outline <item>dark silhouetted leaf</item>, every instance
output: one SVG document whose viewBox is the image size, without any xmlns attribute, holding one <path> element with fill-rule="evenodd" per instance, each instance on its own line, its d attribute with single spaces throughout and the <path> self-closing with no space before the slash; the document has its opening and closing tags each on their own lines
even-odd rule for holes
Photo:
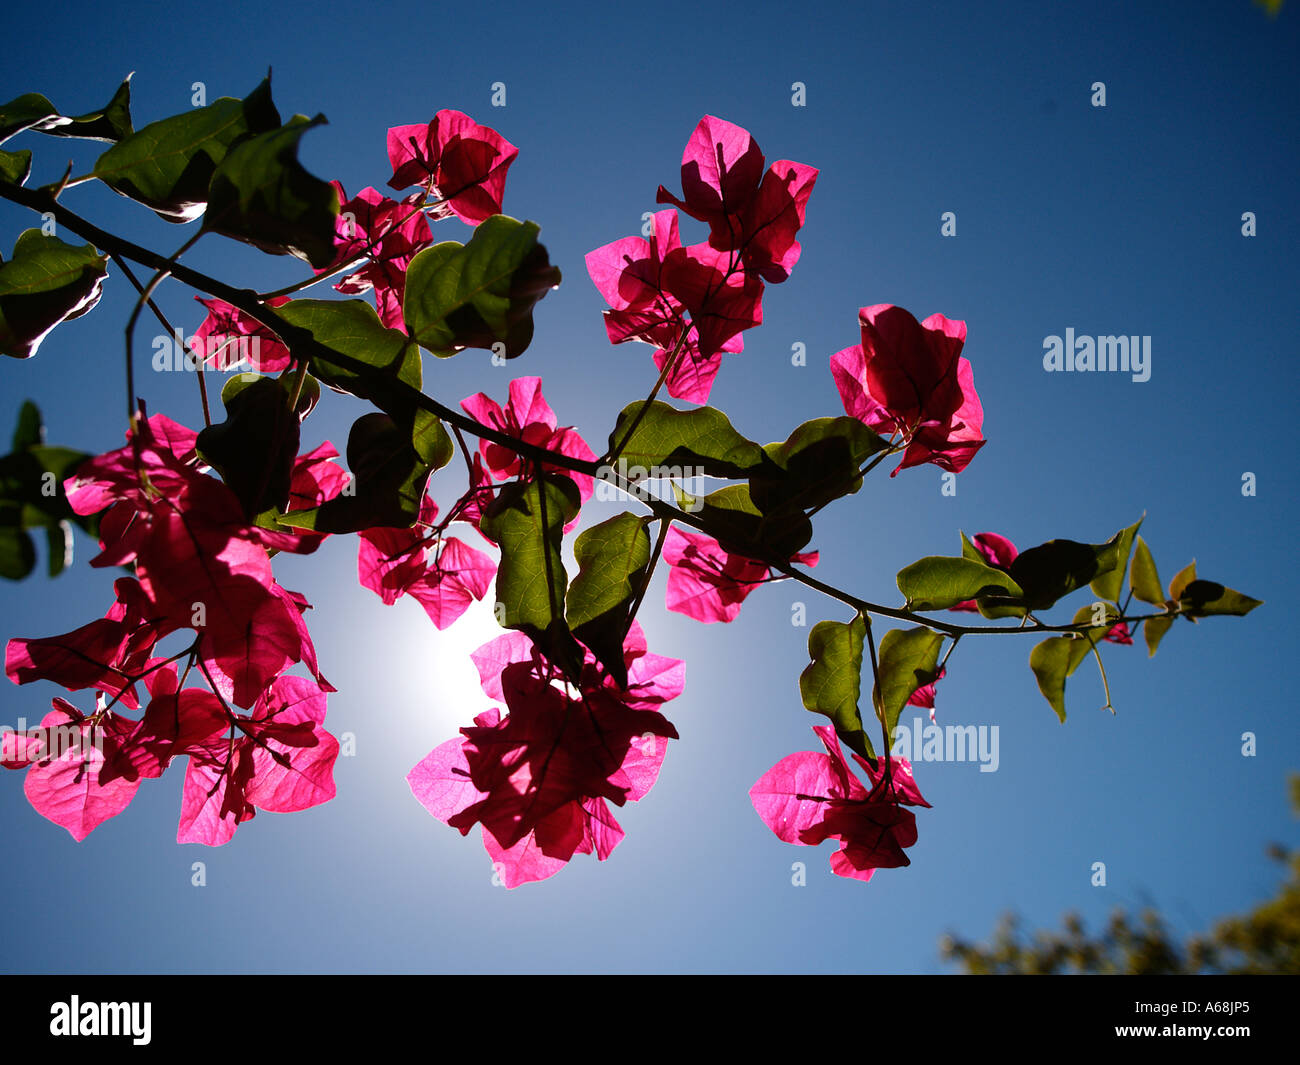
<svg viewBox="0 0 1300 1065">
<path fill-rule="evenodd" d="M 1256 607 L 1262 605 L 1262 601 L 1250 597 L 1215 582 L 1198 579 L 1190 582 L 1182 590 L 1179 600 L 1179 606 L 1186 615 L 1194 618 L 1213 615 L 1223 615 L 1244 616 Z"/>
<path fill-rule="evenodd" d="M 101 155 L 94 166 L 94 174 L 118 193 L 149 206 L 167 221 L 181 223 L 200 217 L 207 205 L 211 178 L 231 147 L 245 136 L 278 129 L 282 123 L 271 98 L 269 77 L 243 100 L 223 96 L 211 104 L 157 121 L 123 138 Z"/>
<path fill-rule="evenodd" d="M 239 499 L 249 520 L 269 509 L 282 510 L 287 506 L 291 475 L 299 444 L 299 418 L 288 406 L 291 378 L 258 377 L 229 392 L 224 388 L 222 397 L 227 410 L 227 420 L 207 427 L 198 434 L 197 447 L 201 455 L 218 473 Z"/>
<path fill-rule="evenodd" d="M 247 137 L 232 146 L 218 164 L 212 176 L 204 228 L 253 245 L 272 254 L 293 254 L 319 270 L 330 266 L 336 256 L 335 237 L 338 197 L 332 185 L 308 173 L 297 160 L 298 144 L 305 131 L 325 122 L 323 115 L 310 120 L 298 115 L 279 129 Z"/>
<path fill-rule="evenodd" d="M 78 317 L 94 307 L 100 298 L 102 282 L 107 273 L 107 257 L 100 255 L 91 245 L 73 246 L 33 228 L 18 236 L 11 259 L 0 264 L 0 353 L 19 358 L 28 358 L 35 354 L 42 340 L 58 323 Z"/>
<path fill-rule="evenodd" d="M 855 417 L 817 418 L 798 426 L 785 442 L 766 445 L 764 451 L 772 461 L 750 476 L 750 489 L 753 502 L 765 513 L 773 513 L 785 508 L 809 509 L 858 491 L 862 483 L 859 471 L 866 461 L 887 446 L 885 441 Z"/>
</svg>

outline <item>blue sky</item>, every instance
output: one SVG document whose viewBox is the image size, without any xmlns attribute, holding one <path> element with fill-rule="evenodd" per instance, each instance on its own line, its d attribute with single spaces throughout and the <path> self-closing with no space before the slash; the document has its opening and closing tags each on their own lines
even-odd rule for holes
<svg viewBox="0 0 1300 1065">
<path fill-rule="evenodd" d="M 403 777 L 421 757 L 487 705 L 466 655 L 493 632 L 486 607 L 439 635 L 412 601 L 387 608 L 355 582 L 355 541 L 330 542 L 313 558 L 276 560 L 281 582 L 308 595 L 317 650 L 333 684 L 328 727 L 355 735 L 357 753 L 337 765 L 338 798 L 305 814 L 260 815 L 220 850 L 174 843 L 182 774 L 179 765 L 80 845 L 27 806 L 18 772 L 0 776 L 0 823 L 10 859 L 0 866 L 0 902 L 15 919 L 0 951 L 0 970 L 27 972 L 581 971 L 922 972 L 941 970 L 937 942 L 945 930 L 980 938 L 1008 908 L 1041 925 L 1074 908 L 1095 928 L 1115 906 L 1157 905 L 1181 932 L 1267 898 L 1278 881 L 1264 844 L 1296 838 L 1283 790 L 1300 741 L 1288 671 L 1296 627 L 1294 423 L 1296 250 L 1297 11 L 1272 18 L 1246 1 L 1186 4 L 905 4 L 686 4 L 585 12 L 533 5 L 300 7 L 272 2 L 179 10 L 132 3 L 6 10 L 6 37 L 23 50 L 0 74 L 0 100 L 39 90 L 72 114 L 96 108 L 132 69 L 136 125 L 187 108 L 196 81 L 213 97 L 246 94 L 271 66 L 279 109 L 329 117 L 303 144 L 308 168 L 353 190 L 386 181 L 385 129 L 460 108 L 518 144 L 504 209 L 534 221 L 565 282 L 537 308 L 534 346 L 503 370 L 480 351 L 426 364 L 425 389 L 451 404 L 480 389 L 504 399 L 510 375 L 540 374 L 551 405 L 599 450 L 617 412 L 654 383 L 648 348 L 608 345 L 583 254 L 638 229 L 660 183 L 678 189 L 681 147 L 707 113 L 748 127 L 766 154 L 820 168 L 792 279 L 766 291 L 763 323 L 725 363 L 712 398 L 751 439 L 782 439 L 802 420 L 841 413 L 828 356 L 858 341 L 857 308 L 881 302 L 964 320 L 989 442 L 946 498 L 932 466 L 875 479 L 818 517 L 819 576 L 878 602 L 898 603 L 893 573 L 918 556 L 959 551 L 958 530 L 1002 532 L 1023 548 L 1057 536 L 1097 543 L 1138 518 L 1165 580 L 1195 556 L 1201 574 L 1267 601 L 1248 618 L 1179 623 L 1152 661 L 1140 646 L 1107 648 L 1114 717 L 1088 664 L 1070 680 L 1064 726 L 1038 694 L 1027 665 L 1030 638 L 969 638 L 939 688 L 939 723 L 998 726 L 999 767 L 923 762 L 916 773 L 926 799 L 911 865 L 860 884 L 830 875 L 830 850 L 784 845 L 753 814 L 747 789 L 784 754 L 817 746 L 796 687 L 809 630 L 790 624 L 796 601 L 816 620 L 849 617 L 843 607 L 786 583 L 758 590 L 731 626 L 705 626 L 664 611 L 661 573 L 641 614 L 653 650 L 687 660 L 687 690 L 668 713 L 681 733 L 651 794 L 618 812 L 628 836 L 605 864 L 581 856 L 554 879 L 508 892 L 496 886 L 476 832 L 463 839 L 416 804 Z M 121 332 L 132 298 L 113 269 L 100 307 L 53 333 L 33 360 L 1 366 L 3 420 L 28 396 L 42 405 L 52 441 L 103 452 L 122 440 Z M 64 632 L 104 613 L 113 574 L 84 568 L 93 546 L 79 540 L 76 573 L 5 586 L 2 639 Z M 1066 332 L 1151 336 L 1152 376 L 1045 373 L 1043 339 Z M 65 194 L 69 207 L 164 252 L 189 234 L 89 184 Z M 206 238 L 186 261 L 248 287 L 272 288 L 303 276 L 293 263 Z M 189 375 L 140 372 L 149 407 L 194 426 L 202 419 Z M 96 147 L 33 137 L 38 182 L 89 169 Z M 332 395 L 305 425 L 307 439 L 343 443 L 358 406 Z M 58 688 L 3 686 L 0 723 L 39 718 Z M 191 332 L 202 318 L 190 292 L 164 289 L 163 308 Z M 34 216 L 0 203 L 3 251 Z M 444 501 L 460 493 L 458 463 L 433 483 Z M 613 515 L 616 503 L 592 503 L 588 522 Z M 957 236 L 940 236 L 942 212 L 956 213 Z M 703 240 L 704 227 L 683 218 L 685 241 Z M 190 885 L 195 861 L 206 862 L 206 887 Z M 506 106 L 491 107 L 492 83 L 506 84 Z M 1106 107 L 1092 107 L 1093 83 L 1105 82 Z M 1245 731 L 1257 735 L 1257 755 L 1240 754 Z M 794 861 L 806 862 L 807 885 L 792 885 Z M 1255 212 L 1257 236 L 1241 235 L 1245 211 Z M 1106 863 L 1107 886 L 1091 885 L 1096 861 Z M 465 239 L 454 220 L 436 238 Z"/>
</svg>

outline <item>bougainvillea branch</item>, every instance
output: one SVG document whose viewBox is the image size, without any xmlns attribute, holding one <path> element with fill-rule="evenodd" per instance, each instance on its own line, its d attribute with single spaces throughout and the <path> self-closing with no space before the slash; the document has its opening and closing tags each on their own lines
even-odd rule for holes
<svg viewBox="0 0 1300 1065">
<path fill-rule="evenodd" d="M 508 172 L 520 153 L 503 135 L 456 110 L 388 130 L 389 188 L 417 190 L 399 202 L 370 186 L 351 198 L 298 163 L 298 140 L 321 119 L 280 119 L 267 79 L 244 99 L 226 98 L 134 131 L 125 103 L 93 122 L 58 115 L 35 93 L 0 108 L 0 138 L 76 125 L 109 144 L 88 176 L 172 222 L 201 224 L 169 257 L 101 228 L 60 202 L 81 180 L 27 189 L 32 153 L 0 149 L 0 194 L 91 243 L 80 247 L 29 229 L 0 266 L 0 353 L 28 359 L 52 328 L 95 307 L 112 261 L 138 292 L 126 329 L 128 425 L 126 445 L 94 457 L 45 445 L 38 408 L 22 408 L 0 506 L 3 576 L 24 578 L 35 564 L 29 529 L 45 527 L 54 543 L 74 522 L 100 544 L 91 566 L 124 566 L 106 615 L 58 637 L 10 639 L 4 667 L 14 683 L 48 680 L 95 703 L 90 713 L 59 697 L 38 729 L 3 733 L 2 765 L 25 771 L 32 806 L 79 839 L 128 806 L 142 782 L 187 759 L 178 841 L 224 845 L 257 810 L 297 811 L 332 799 L 338 742 L 324 729 L 328 684 L 303 617 L 310 604 L 275 579 L 276 554 L 312 554 L 327 537 L 357 534 L 357 579 L 388 605 L 409 594 L 441 631 L 490 594 L 502 634 L 472 655 L 486 695 L 497 704 L 417 763 L 407 779 L 418 802 L 463 835 L 477 825 L 499 881 L 509 887 L 554 875 L 577 853 L 608 859 L 624 834 L 610 809 L 646 796 L 678 731 L 662 711 L 684 688 L 684 663 L 651 653 L 638 618 L 657 570 L 668 567 L 665 607 L 707 623 L 731 622 L 761 585 L 793 580 L 853 610 L 852 619 L 817 623 L 798 687 L 805 708 L 831 721 L 814 729 L 825 751 L 792 753 L 761 776 L 749 794 L 760 817 L 787 844 L 839 843 L 831 871 L 856 880 L 907 863 L 922 799 L 909 761 L 891 750 L 904 706 L 931 708 L 962 636 L 1046 634 L 1029 655 L 1032 674 L 1047 703 L 1065 721 L 1065 680 L 1091 654 L 1112 708 L 1101 646 L 1130 646 L 1139 626 L 1151 655 L 1176 619 L 1246 614 L 1260 602 L 1183 568 L 1165 589 L 1137 522 L 1099 544 L 1058 539 L 1021 551 L 1001 534 L 960 535 L 960 554 L 923 557 L 897 573 L 900 605 L 873 603 L 814 577 L 813 517 L 859 490 L 878 465 L 899 455 L 892 477 L 925 463 L 959 475 L 987 444 L 964 322 L 873 303 L 856 311 L 860 343 L 827 357 L 844 406 L 765 446 L 747 438 L 707 399 L 723 364 L 744 356 L 743 333 L 760 325 L 767 286 L 790 280 L 818 171 L 802 162 L 768 162 L 749 131 L 712 115 L 700 120 L 682 155 L 679 196 L 662 186 L 644 236 L 618 239 L 586 255 L 611 343 L 648 343 L 657 373 L 649 392 L 625 406 L 598 453 L 549 406 L 539 376 L 515 377 L 504 404 L 483 391 L 453 406 L 423 391 L 423 360 L 478 347 L 505 361 L 529 349 L 535 304 L 561 282 L 534 225 L 502 213 Z M 206 312 L 187 354 L 199 372 L 203 430 L 143 407 L 132 370 L 132 330 L 145 307 L 173 334 L 152 294 L 168 282 L 195 289 Z M 313 276 L 261 294 L 190 268 L 181 255 L 209 232 L 307 263 Z M 329 441 L 307 450 L 300 429 L 327 389 L 361 403 L 342 463 Z M 598 481 L 645 508 L 579 527 Z M 460 450 L 467 484 L 442 516 L 428 491 Z M 224 418 L 214 422 L 201 370 L 238 370 L 221 389 Z M 1060 600 L 1088 593 L 1069 622 L 1045 618 Z M 157 655 L 158 643 L 180 630 L 195 634 L 183 652 Z M 706 240 L 685 245 L 679 212 L 707 226 Z M 345 300 L 302 298 L 309 286 L 345 274 L 332 286 Z M 468 226 L 468 239 L 434 241 L 433 225 Z M 685 489 L 693 477 L 727 482 L 701 496 Z M 473 547 L 452 528 L 472 530 L 498 557 Z M 990 625 L 957 624 L 947 613 L 979 613 Z M 873 616 L 908 624 L 877 635 Z M 141 284 L 128 261 L 153 272 Z M 1129 614 L 1133 597 L 1155 609 Z"/>
</svg>

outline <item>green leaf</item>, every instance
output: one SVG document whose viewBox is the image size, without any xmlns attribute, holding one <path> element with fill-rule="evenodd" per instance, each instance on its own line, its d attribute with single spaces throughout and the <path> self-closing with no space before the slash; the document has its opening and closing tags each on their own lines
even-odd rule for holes
<svg viewBox="0 0 1300 1065">
<path fill-rule="evenodd" d="M 26 93 L 0 106 L 0 143 L 20 132 L 29 129 L 39 129 L 46 124 L 55 124 L 60 121 L 66 121 L 46 97 L 38 93 Z"/>
<path fill-rule="evenodd" d="M 943 636 L 923 626 L 908 629 L 888 631 L 880 642 L 878 657 L 878 681 L 873 687 L 873 702 L 884 723 L 886 735 L 892 739 L 901 711 L 915 691 L 936 679 L 938 658 Z"/>
<path fill-rule="evenodd" d="M 332 301 L 294 300 L 275 311 L 288 325 L 280 335 L 297 358 L 309 357 L 312 374 L 334 389 L 370 401 L 407 432 L 415 457 L 434 471 L 446 465 L 454 453 L 454 445 L 440 419 L 418 405 L 421 398 L 422 368 L 419 347 L 401 331 L 384 327 L 372 306 L 362 300 Z M 305 345 L 296 334 L 300 329 L 313 343 Z M 331 352 L 341 357 L 336 362 L 330 358 Z"/>
<path fill-rule="evenodd" d="M 19 358 L 29 358 L 35 354 L 42 340 L 58 323 L 78 317 L 93 308 L 100 298 L 102 282 L 107 273 L 107 257 L 100 255 L 91 245 L 73 246 L 33 228 L 18 236 L 11 259 L 0 264 L 0 353 Z"/>
<path fill-rule="evenodd" d="M 727 551 L 761 561 L 785 563 L 812 538 L 812 526 L 802 510 L 767 516 L 754 505 L 748 484 L 735 484 L 715 491 L 695 501 L 700 507 L 695 513 L 708 524 L 710 531 Z"/>
<path fill-rule="evenodd" d="M 132 134 L 133 126 L 130 110 L 130 74 L 117 89 L 107 105 L 103 109 L 72 118 L 70 122 L 42 131 L 52 135 L 101 140 L 115 143 Z"/>
<path fill-rule="evenodd" d="M 533 333 L 532 309 L 539 300 L 561 282 L 559 269 L 550 265 L 545 247 L 537 242 L 538 225 L 497 214 L 480 223 L 467 245 L 445 241 L 417 253 L 407 270 L 403 312 L 410 336 L 438 357 L 451 356 L 468 346 L 492 349 L 499 343 L 506 359 L 522 354 L 531 341 Z"/>
<path fill-rule="evenodd" d="M 1140 535 L 1136 539 L 1136 547 L 1131 565 L 1130 586 L 1135 597 L 1144 602 L 1154 605 L 1162 605 L 1166 600 L 1154 561 L 1148 546 Z"/>
<path fill-rule="evenodd" d="M 382 325 L 374 308 L 366 301 L 297 299 L 275 309 L 275 313 L 291 326 L 305 331 L 316 344 L 364 365 L 358 368 L 331 361 L 325 353 L 312 352 L 310 358 L 311 374 L 332 388 L 370 401 L 399 421 L 413 425 L 416 411 L 412 391 L 419 392 L 423 380 L 419 348 L 402 332 Z M 290 329 L 282 338 L 296 357 L 305 357 L 306 348 L 299 346 Z"/>
<path fill-rule="evenodd" d="M 321 270 L 331 265 L 337 255 L 334 241 L 339 199 L 332 185 L 308 173 L 297 160 L 299 141 L 306 131 L 326 122 L 323 115 L 310 120 L 297 115 L 279 129 L 248 137 L 233 145 L 217 165 L 210 182 L 209 201 L 203 224 L 204 228 L 253 245 L 271 254 L 292 254 Z"/>
<path fill-rule="evenodd" d="M 723 412 L 707 406 L 681 412 L 665 402 L 652 401 L 623 448 L 621 458 L 629 468 L 635 467 L 669 469 L 691 467 L 706 476 L 729 478 L 744 477 L 768 461 L 762 447 L 740 435 Z M 626 428 L 642 409 L 645 401 L 637 401 L 627 406 L 620 414 L 609 441 L 610 452 L 623 438 Z"/>
<path fill-rule="evenodd" d="M 1172 625 L 1175 619 L 1174 614 L 1162 617 L 1150 618 L 1143 623 L 1144 638 L 1149 652 L 1149 657 L 1153 657 L 1161 641 Z"/>
<path fill-rule="evenodd" d="M 1063 722 L 1067 719 L 1064 699 L 1066 678 L 1072 674 L 1083 660 L 1102 639 L 1119 616 L 1113 607 L 1103 604 L 1105 608 L 1105 622 L 1082 631 L 1078 636 L 1049 637 L 1034 647 L 1030 655 L 1030 664 L 1040 691 Z M 1077 611 L 1074 620 L 1075 625 L 1091 622 L 1093 615 L 1093 606 L 1084 606 Z"/>
<path fill-rule="evenodd" d="M 95 528 L 93 519 L 74 514 L 67 501 L 62 484 L 90 455 L 67 448 L 41 445 L 16 450 L 0 459 L 0 505 L 17 507 L 11 516 L 15 523 L 24 528 L 39 528 L 64 520 L 71 520 L 89 531 Z"/>
<path fill-rule="evenodd" d="M 1170 594 L 1168 598 L 1163 593 L 1153 558 L 1142 538 L 1138 537 L 1132 568 L 1131 586 L 1135 596 L 1145 602 L 1160 606 L 1170 606 L 1179 598 L 1173 590 L 1176 585 L 1180 592 L 1195 579 L 1195 561 L 1191 563 L 1176 575 L 1170 583 Z M 1154 656 L 1162 640 L 1174 623 L 1175 615 L 1171 615 L 1147 619 L 1143 624 L 1144 640 L 1148 649 L 1148 657 Z"/>
<path fill-rule="evenodd" d="M 354 479 L 351 491 L 326 502 L 318 508 L 292 511 L 277 516 L 280 524 L 327 533 L 346 533 L 374 527 L 407 528 L 414 524 L 433 467 L 418 454 L 412 444 L 410 431 L 382 412 L 372 412 L 356 420 L 350 431 L 346 452 L 348 466 Z"/>
<path fill-rule="evenodd" d="M 962 557 L 971 560 L 987 564 L 986 557 L 973 543 L 962 530 L 960 533 L 962 544 Z"/>
<path fill-rule="evenodd" d="M 1172 577 L 1169 587 L 1169 600 L 1174 601 L 1180 600 L 1186 587 L 1196 580 L 1196 564 L 1194 560 Z"/>
<path fill-rule="evenodd" d="M 561 551 L 563 527 L 577 515 L 581 503 L 577 487 L 568 477 L 549 475 L 542 480 L 508 482 L 484 512 L 480 523 L 484 533 L 501 546 L 501 560 L 496 577 L 497 619 L 504 627 L 520 630 L 532 639 L 544 656 L 561 667 L 572 680 L 580 674 L 583 656 L 572 636 L 563 615 L 567 582 Z"/>
<path fill-rule="evenodd" d="M 259 134 L 280 128 L 281 121 L 271 98 L 269 76 L 245 100 L 223 97 L 209 105 L 154 122 L 122 139 L 98 158 L 93 173 L 115 191 L 150 207 L 166 220 L 179 223 L 193 220 L 205 212 L 212 175 L 233 145 L 249 134 Z"/>
<path fill-rule="evenodd" d="M 411 433 L 412 445 L 417 455 L 433 470 L 441 469 L 450 461 L 454 454 L 454 445 L 450 436 L 437 416 L 427 411 L 416 410 Z"/>
<path fill-rule="evenodd" d="M 63 116 L 46 97 L 38 93 L 25 94 L 0 107 L 0 142 L 17 133 L 28 129 L 56 136 L 84 138 L 115 142 L 132 132 L 130 112 L 130 75 L 121 84 L 108 104 L 100 110 L 74 117 Z"/>
<path fill-rule="evenodd" d="M 1192 618 L 1214 615 L 1244 616 L 1263 602 L 1255 599 L 1215 582 L 1197 579 L 1188 583 L 1181 591 L 1179 605 L 1184 614 Z"/>
<path fill-rule="evenodd" d="M 21 406 L 18 419 L 12 439 L 12 447 L 14 451 L 20 451 L 42 444 L 44 440 L 44 425 L 40 409 L 30 400 L 25 400 Z"/>
<path fill-rule="evenodd" d="M 50 577 L 56 577 L 71 563 L 73 555 L 73 538 L 71 526 L 66 520 L 46 526 L 48 573 Z"/>
<path fill-rule="evenodd" d="M 62 485 L 89 456 L 81 451 L 43 444 L 45 432 L 39 409 L 29 400 L 21 406 L 13 438 L 13 452 L 0 458 L 0 554 L 0 574 L 18 580 L 30 573 L 34 565 L 34 545 L 26 530 L 45 529 L 49 547 L 48 562 L 51 577 L 60 573 L 71 559 L 72 549 L 70 521 L 94 536 L 98 527 L 98 517 L 77 515 L 72 511 Z"/>
<path fill-rule="evenodd" d="M 1018 598 L 1024 595 L 1019 585 L 1006 573 L 974 559 L 943 556 L 928 556 L 909 565 L 897 574 L 897 584 L 906 601 L 905 610 L 921 611 L 946 609 L 957 603 L 989 596 Z"/>
<path fill-rule="evenodd" d="M 1049 637 L 1034 647 L 1030 653 L 1029 664 L 1035 676 L 1040 691 L 1055 711 L 1062 723 L 1067 719 L 1064 699 L 1065 681 L 1077 668 L 1090 649 L 1087 640 L 1067 637 Z"/>
<path fill-rule="evenodd" d="M 816 418 L 797 427 L 785 442 L 766 445 L 764 450 L 772 463 L 750 477 L 751 495 L 756 505 L 767 514 L 789 506 L 803 510 L 824 505 L 837 498 L 857 492 L 863 482 L 859 472 L 865 461 L 888 446 L 886 442 L 855 417 Z"/>
<path fill-rule="evenodd" d="M 23 503 L 21 519 L 24 528 L 39 528 L 61 520 L 70 520 L 92 535 L 98 529 L 94 516 L 81 516 L 72 511 L 62 485 L 90 455 L 70 448 L 47 445 L 36 445 L 0 460 L 0 497 Z M 20 470 L 21 487 L 15 490 L 9 474 L 16 469 Z"/>
<path fill-rule="evenodd" d="M 993 594 L 987 594 L 976 601 L 980 615 L 991 620 L 1006 617 L 1024 617 L 1029 611 L 1020 599 L 1010 598 Z M 960 534 L 962 542 L 962 557 L 988 566 L 987 558 L 962 531 Z"/>
<path fill-rule="evenodd" d="M 566 611 L 568 624 L 574 635 L 585 644 L 622 688 L 626 687 L 627 677 L 623 648 L 631 606 L 641 588 L 650 559 L 651 547 L 645 522 L 630 512 L 624 512 L 582 532 L 575 541 L 574 550 L 579 569 L 568 591 Z"/>
<path fill-rule="evenodd" d="M 263 379 L 265 375 L 254 372 L 241 372 L 230 375 L 222 386 L 221 397 L 224 405 L 229 409 L 230 403 L 237 395 L 256 382 Z M 297 412 L 302 419 L 314 408 L 319 400 L 320 392 L 319 384 L 310 373 L 304 375 L 302 388 L 297 407 Z M 290 374 L 278 379 L 283 387 L 286 401 L 291 394 L 293 378 Z"/>
<path fill-rule="evenodd" d="M 839 737 L 851 750 L 874 761 L 875 755 L 871 742 L 865 730 L 858 704 L 866 627 L 866 621 L 858 614 L 850 623 L 823 621 L 814 626 L 809 637 L 809 653 L 812 663 L 800 674 L 799 683 L 803 704 L 809 711 L 822 714 L 831 719 Z"/>
<path fill-rule="evenodd" d="M 0 150 L 0 181 L 20 186 L 24 184 L 30 174 L 32 155 L 31 150 L 23 150 L 15 152 Z"/>
<path fill-rule="evenodd" d="M 21 580 L 30 574 L 35 566 L 35 549 L 33 541 L 26 531 L 8 523 L 6 509 L 0 506 L 0 576 L 13 580 Z"/>
<path fill-rule="evenodd" d="M 1115 543 L 1114 564 L 1098 573 L 1091 581 L 1090 586 L 1093 592 L 1102 599 L 1112 602 L 1117 602 L 1121 594 L 1125 575 L 1134 539 L 1144 519 L 1140 518 L 1135 524 L 1119 532 L 1109 543 Z"/>
<path fill-rule="evenodd" d="M 289 390 L 292 386 L 292 378 L 259 377 L 234 389 L 224 386 L 222 396 L 227 412 L 227 420 L 206 427 L 198 434 L 197 449 L 239 499 L 249 520 L 266 510 L 283 510 L 287 505 L 291 478 L 300 440 L 298 415 L 289 409 Z"/>
<path fill-rule="evenodd" d="M 1057 539 L 1020 553 L 1009 568 L 1010 575 L 1023 590 L 1028 607 L 1032 610 L 1047 608 L 1069 593 L 1107 575 L 1119 565 L 1120 541 L 1126 529 L 1102 545 L 1090 545 L 1069 540 Z"/>
</svg>

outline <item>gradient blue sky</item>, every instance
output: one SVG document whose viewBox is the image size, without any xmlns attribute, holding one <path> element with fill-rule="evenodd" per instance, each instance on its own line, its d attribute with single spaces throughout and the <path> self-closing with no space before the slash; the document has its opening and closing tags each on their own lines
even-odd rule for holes
<svg viewBox="0 0 1300 1065">
<path fill-rule="evenodd" d="M 357 584 L 351 538 L 276 568 L 317 607 L 309 619 L 325 672 L 337 686 L 327 724 L 357 737 L 357 756 L 339 760 L 335 801 L 295 816 L 260 815 L 221 850 L 176 845 L 180 766 L 79 846 L 25 803 L 20 773 L 0 776 L 0 903 L 10 916 L 0 970 L 24 972 L 582 971 L 925 972 L 943 969 L 936 944 L 944 931 L 982 937 L 1009 907 L 1039 925 L 1075 908 L 1095 927 L 1114 906 L 1158 905 L 1182 932 L 1268 897 L 1279 879 L 1264 844 L 1296 837 L 1283 790 L 1300 741 L 1290 669 L 1296 635 L 1294 420 L 1298 141 L 1297 10 L 1272 20 L 1246 0 L 1183 4 L 713 4 L 698 1 L 631 7 L 230 4 L 195 8 L 130 3 L 8 7 L 0 100 L 36 89 L 73 114 L 97 107 L 132 69 L 137 126 L 187 107 L 196 80 L 214 97 L 247 94 L 271 65 L 281 113 L 324 111 L 331 123 L 305 140 L 307 166 L 352 191 L 387 179 L 384 129 L 455 107 L 498 129 L 521 149 L 507 183 L 506 212 L 535 221 L 565 283 L 539 306 L 533 348 L 503 370 L 478 351 L 426 366 L 426 389 L 450 403 L 481 389 L 503 398 L 511 375 L 540 374 L 554 409 L 599 449 L 617 411 L 654 382 L 648 348 L 608 346 L 583 254 L 638 229 L 660 182 L 676 188 L 682 146 L 703 113 L 747 126 L 768 156 L 819 166 L 797 269 L 764 297 L 764 324 L 725 365 L 712 397 L 752 439 L 781 439 L 801 420 L 841 412 L 827 359 L 858 340 L 856 309 L 883 301 L 964 320 L 989 442 L 946 499 L 934 467 L 883 476 L 822 514 L 819 576 L 880 602 L 898 602 L 892 574 L 922 554 L 958 552 L 958 530 L 1003 532 L 1024 548 L 1056 536 L 1097 542 L 1140 516 L 1164 580 L 1194 556 L 1202 574 L 1268 601 L 1248 618 L 1178 625 L 1151 662 L 1141 647 L 1107 649 L 1115 717 L 1087 663 L 1069 683 L 1070 720 L 1062 726 L 1033 685 L 1026 638 L 969 638 L 940 686 L 939 723 L 998 725 L 1000 768 L 924 762 L 916 772 L 926 798 L 910 868 L 881 872 L 867 885 L 830 875 L 829 852 L 781 844 L 752 812 L 747 788 L 782 755 L 817 745 L 797 692 L 808 630 L 790 625 L 793 602 L 805 601 L 810 621 L 848 618 L 844 608 L 785 583 L 757 591 L 732 626 L 703 626 L 664 611 L 661 574 L 642 615 L 654 651 L 687 659 L 687 691 L 670 709 L 681 734 L 651 795 L 618 813 L 628 835 L 606 864 L 580 857 L 556 878 L 509 892 L 496 887 L 476 832 L 463 839 L 416 804 L 403 777 L 420 758 L 486 706 L 466 654 L 492 633 L 486 607 L 441 636 L 410 600 L 388 609 Z M 25 396 L 41 403 L 53 441 L 102 452 L 122 440 L 121 330 L 132 298 L 114 270 L 98 310 L 54 332 L 34 360 L 0 366 L 3 432 Z M 113 574 L 87 571 L 83 538 L 75 574 L 4 586 L 3 638 L 61 633 L 104 612 Z M 1065 332 L 1152 336 L 1152 378 L 1044 373 L 1043 339 Z M 86 185 L 66 194 L 68 206 L 166 252 L 186 235 L 110 192 Z M 253 288 L 301 277 L 295 264 L 208 239 L 186 261 Z M 201 420 L 192 379 L 141 371 L 148 404 L 192 425 Z M 40 182 L 57 177 L 70 154 L 87 170 L 96 146 L 30 137 Z M 306 425 L 307 439 L 343 441 L 358 406 L 332 394 Z M 40 718 L 54 686 L 0 687 L 0 722 Z M 187 291 L 165 289 L 163 307 L 191 332 L 202 318 Z M 33 216 L 0 203 L 4 250 Z M 458 463 L 434 483 L 444 501 L 460 491 Z M 940 237 L 941 212 L 957 212 L 957 237 Z M 1092 862 L 1106 862 L 1108 886 L 1090 886 Z M 1240 756 L 1242 732 L 1258 735 L 1257 757 Z M 1106 82 L 1107 107 L 1090 106 L 1092 82 Z M 192 862 L 206 862 L 207 887 L 190 886 Z M 1242 212 L 1256 212 L 1258 236 L 1241 236 Z M 791 863 L 807 862 L 807 886 L 791 885 Z M 507 85 L 507 107 L 489 106 L 496 81 Z M 793 82 L 806 83 L 807 107 L 791 106 Z M 806 344 L 808 366 L 791 366 L 792 344 Z M 1242 497 L 1244 471 L 1257 475 L 1258 495 Z M 703 227 L 684 218 L 684 239 L 703 240 Z M 465 239 L 454 221 L 437 238 Z"/>
</svg>

